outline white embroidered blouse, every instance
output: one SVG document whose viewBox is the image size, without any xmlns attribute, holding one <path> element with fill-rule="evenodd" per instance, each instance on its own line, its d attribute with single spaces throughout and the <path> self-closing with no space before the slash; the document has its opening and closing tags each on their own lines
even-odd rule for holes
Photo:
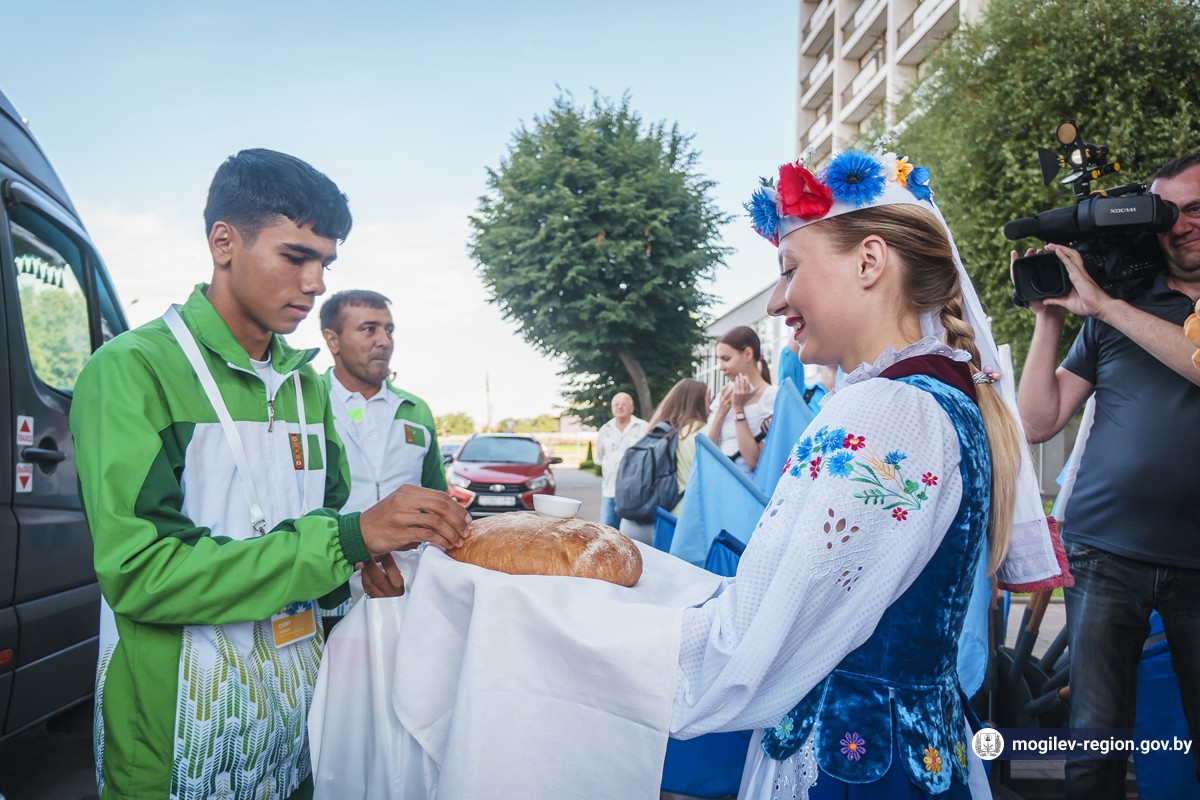
<svg viewBox="0 0 1200 800">
<path fill-rule="evenodd" d="M 737 574 L 707 603 L 684 612 L 671 733 L 685 738 L 709 732 L 771 727 L 852 651 L 868 639 L 888 606 L 905 592 L 932 557 L 958 510 L 962 492 L 959 441 L 952 423 L 932 395 L 902 382 L 873 378 L 898 359 L 934 352 L 962 360 L 964 355 L 930 338 L 850 372 L 825 400 L 822 410 L 804 432 L 741 560 Z M 806 761 L 811 745 L 783 763 L 768 758 L 756 746 L 751 749 L 742 797 L 773 798 L 781 770 L 788 772 L 784 786 L 801 774 L 800 785 L 779 796 L 803 797 L 816 772 Z"/>
</svg>

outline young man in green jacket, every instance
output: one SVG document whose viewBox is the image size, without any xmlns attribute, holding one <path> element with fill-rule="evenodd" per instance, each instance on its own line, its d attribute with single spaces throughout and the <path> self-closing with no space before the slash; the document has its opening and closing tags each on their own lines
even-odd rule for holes
<svg viewBox="0 0 1200 800">
<path fill-rule="evenodd" d="M 95 566 L 103 596 L 97 688 L 96 758 L 102 798 L 285 798 L 311 795 L 306 718 L 324 642 L 315 606 L 319 597 L 336 603 L 356 563 L 427 541 L 448 549 L 461 545 L 468 515 L 443 493 L 405 486 L 362 514 L 337 514 L 348 494 L 346 469 L 324 386 L 308 363 L 317 351 L 293 351 L 279 335 L 293 332 L 325 289 L 323 275 L 352 226 L 346 198 L 328 178 L 297 158 L 267 150 L 245 150 L 227 160 L 215 175 L 204 214 L 213 267 L 212 283 L 199 285 L 183 306 L 104 345 L 85 367 L 76 386 L 71 416 L 83 500 L 95 544 Z"/>
</svg>

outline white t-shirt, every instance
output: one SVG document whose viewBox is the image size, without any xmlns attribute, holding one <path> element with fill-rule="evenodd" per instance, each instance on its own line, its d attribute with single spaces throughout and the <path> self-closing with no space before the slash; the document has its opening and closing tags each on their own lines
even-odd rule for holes
<svg viewBox="0 0 1200 800">
<path fill-rule="evenodd" d="M 773 413 L 773 408 L 777 392 L 777 385 L 771 384 L 765 388 L 757 401 L 744 407 L 744 411 L 750 430 L 754 436 L 758 436 L 762 425 Z M 739 453 L 735 414 L 731 407 L 723 421 L 717 446 L 724 454 L 732 459 Z M 743 458 L 737 457 L 735 462 L 746 474 L 751 471 Z M 711 421 L 720 404 L 718 397 L 711 406 L 709 419 Z"/>
<path fill-rule="evenodd" d="M 647 431 L 647 422 L 633 415 L 622 432 L 617 426 L 614 418 L 601 426 L 597 436 L 594 456 L 602 468 L 602 496 L 608 498 L 615 497 L 615 484 L 619 465 L 625 450 L 644 436 Z"/>
<path fill-rule="evenodd" d="M 340 383 L 335 369 L 332 374 L 330 398 L 336 428 L 342 441 L 351 476 L 349 497 L 341 512 L 364 511 L 403 484 L 422 485 L 423 464 L 435 433 L 422 425 L 403 419 L 396 419 L 400 406 L 409 401 L 398 396 L 386 385 L 369 399 L 347 389 Z"/>
</svg>

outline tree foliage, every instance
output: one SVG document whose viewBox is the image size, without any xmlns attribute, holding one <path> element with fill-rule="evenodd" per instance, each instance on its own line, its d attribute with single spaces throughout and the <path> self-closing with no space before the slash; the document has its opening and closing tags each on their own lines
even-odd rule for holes
<svg viewBox="0 0 1200 800">
<path fill-rule="evenodd" d="M 536 417 L 515 420 L 512 429 L 514 433 L 548 433 L 557 432 L 559 417 L 549 414 L 543 414 Z"/>
<path fill-rule="evenodd" d="M 474 433 L 476 429 L 475 421 L 468 414 L 461 412 L 456 412 L 435 416 L 435 423 L 439 434 L 454 435 L 468 435 Z"/>
<path fill-rule="evenodd" d="M 1020 364 L 1028 350 L 1034 315 L 1013 306 L 1008 271 L 1009 249 L 1041 246 L 1037 240 L 1009 243 L 1000 232 L 1006 221 L 1074 203 L 1069 187 L 1042 184 L 1035 148 L 1059 148 L 1053 132 L 1063 119 L 1075 118 L 1086 142 L 1107 145 L 1122 171 L 1092 184 L 1092 190 L 1148 179 L 1163 162 L 1200 147 L 1200 24 L 1200 5 L 1194 0 L 994 0 L 978 24 L 964 28 L 935 53 L 926 76 L 903 101 L 900 113 L 916 110 L 899 138 L 897 151 L 932 169 L 936 198 L 955 235 L 959 250 L 993 322 L 997 342 L 1012 341 L 1015 361 Z M 1063 347 L 1068 347 L 1082 320 L 1069 316 Z"/>
<path fill-rule="evenodd" d="M 85 296 L 58 289 L 35 284 L 23 279 L 19 284 L 21 310 L 30 359 L 36 374 L 46 385 L 63 390 L 72 389 L 78 376 L 91 353 L 91 345 Z"/>
<path fill-rule="evenodd" d="M 613 392 L 628 391 L 639 401 L 638 413 L 648 418 L 654 403 L 675 381 L 691 373 L 695 348 L 703 342 L 707 318 L 702 309 L 712 301 L 699 285 L 722 263 L 726 251 L 718 245 L 718 228 L 726 219 L 707 196 L 713 184 L 695 171 L 699 153 L 691 148 L 692 137 L 662 123 L 645 125 L 626 97 L 615 103 L 596 95 L 590 107 L 580 107 L 568 94 L 557 97 L 549 113 L 518 129 L 498 169 L 488 169 L 488 194 L 479 199 L 470 249 L 493 301 L 538 351 L 564 359 L 564 375 L 572 379 L 566 397 L 586 423 L 601 417 Z"/>
</svg>

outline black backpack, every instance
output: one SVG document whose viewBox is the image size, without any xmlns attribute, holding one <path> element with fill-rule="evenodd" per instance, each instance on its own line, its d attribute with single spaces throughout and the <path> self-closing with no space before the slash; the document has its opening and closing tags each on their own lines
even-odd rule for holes
<svg viewBox="0 0 1200 800">
<path fill-rule="evenodd" d="M 656 505 L 670 510 L 678 503 L 683 494 L 679 489 L 676 474 L 676 451 L 678 435 L 667 422 L 660 422 L 641 439 L 627 449 L 623 455 L 617 473 L 615 496 L 616 512 L 620 517 L 643 523 L 653 521 Z"/>
</svg>

